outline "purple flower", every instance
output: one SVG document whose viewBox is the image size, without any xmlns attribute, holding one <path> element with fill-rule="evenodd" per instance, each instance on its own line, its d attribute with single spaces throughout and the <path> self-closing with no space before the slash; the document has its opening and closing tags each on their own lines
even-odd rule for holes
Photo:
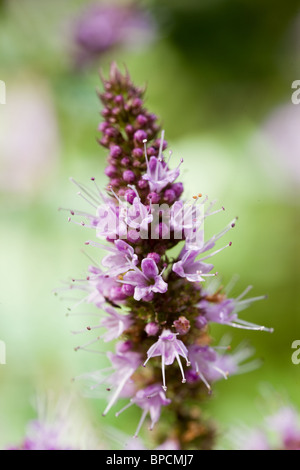
<svg viewBox="0 0 300 470">
<path fill-rule="evenodd" d="M 198 260 L 196 262 L 195 258 L 199 255 L 200 251 L 187 251 L 183 249 L 179 257 L 179 261 L 173 264 L 172 270 L 179 276 L 186 279 L 190 282 L 200 282 L 204 281 L 203 276 L 214 276 L 214 274 L 207 274 L 215 267 L 211 264 L 206 264 Z"/>
<path fill-rule="evenodd" d="M 134 372 L 141 364 L 141 359 L 139 354 L 134 352 L 129 351 L 123 354 L 114 354 L 108 351 L 107 355 L 116 371 L 110 376 L 109 381 L 110 385 L 116 387 L 113 395 L 103 413 L 103 416 L 105 416 L 118 399 L 125 386 Z"/>
<path fill-rule="evenodd" d="M 93 275 L 88 277 L 87 286 L 81 285 L 77 286 L 77 289 L 87 290 L 90 294 L 85 299 L 87 303 L 92 303 L 96 306 L 101 308 L 107 300 L 113 301 L 121 301 L 126 299 L 126 295 L 121 292 L 119 283 L 117 281 L 114 277 L 111 277 L 107 274 L 102 272 L 100 268 L 94 267 L 90 267 L 90 271 Z"/>
<path fill-rule="evenodd" d="M 151 421 L 150 430 L 152 430 L 154 426 L 158 421 L 160 417 L 161 411 L 161 407 L 169 405 L 171 402 L 171 400 L 166 398 L 165 394 L 162 390 L 160 385 L 155 384 L 149 386 L 144 389 L 138 391 L 135 396 L 131 399 L 129 404 L 116 413 L 116 416 L 118 416 L 125 410 L 134 404 L 138 406 L 143 410 L 141 418 L 136 431 L 134 437 L 137 437 L 139 432 L 148 413 L 150 414 Z"/>
<path fill-rule="evenodd" d="M 133 201 L 132 205 L 128 207 L 126 216 L 125 220 L 128 226 L 133 229 L 148 233 L 148 225 L 153 221 L 153 216 L 148 208 L 143 204 L 141 202 L 140 198 L 137 196 Z"/>
<path fill-rule="evenodd" d="M 161 144 L 158 157 L 151 156 L 149 162 L 147 156 L 147 150 L 145 150 L 145 154 L 147 166 L 147 172 L 141 177 L 149 183 L 150 190 L 158 193 L 162 191 L 166 186 L 174 182 L 178 177 L 180 173 L 179 167 L 184 160 L 181 160 L 177 168 L 172 170 L 168 169 L 168 163 L 163 160 L 162 150 L 162 146 L 164 141 L 164 133 L 162 133 Z"/>
<path fill-rule="evenodd" d="M 105 202 L 105 204 L 98 206 L 97 210 L 96 223 L 96 231 L 97 237 L 101 238 L 104 237 L 112 240 L 118 238 L 116 237 L 126 238 L 127 232 L 127 227 L 125 221 L 124 207 L 122 205 L 118 205 L 113 201 L 109 200 L 109 202 Z"/>
<path fill-rule="evenodd" d="M 87 350 L 86 347 L 96 342 L 102 338 L 105 343 L 118 338 L 123 334 L 124 330 L 125 331 L 131 326 L 133 322 L 131 316 L 122 314 L 116 312 L 116 310 L 109 306 L 103 308 L 108 315 L 110 315 L 100 320 L 100 324 L 92 327 L 88 326 L 86 329 L 89 331 L 101 328 L 107 328 L 107 332 L 101 336 L 99 336 L 95 339 L 85 345 L 76 347 L 75 350 Z"/>
<path fill-rule="evenodd" d="M 207 197 L 198 204 L 199 199 L 203 196 L 200 194 L 193 197 L 194 201 L 191 203 L 186 203 L 181 200 L 175 202 L 171 207 L 171 227 L 175 234 L 175 239 L 185 239 L 185 249 L 188 251 L 194 250 L 202 252 L 204 244 L 204 222 L 205 216 L 204 209 L 204 205 L 207 200 Z"/>
<path fill-rule="evenodd" d="M 134 299 L 139 301 L 140 299 L 147 300 L 147 298 L 151 297 L 152 293 L 165 293 L 169 287 L 162 277 L 162 273 L 159 274 L 158 268 L 154 260 L 150 258 L 144 258 L 141 263 L 141 270 L 134 266 L 132 266 L 133 270 L 130 271 L 125 274 L 122 282 L 133 285 L 135 287 L 134 294 Z"/>
<path fill-rule="evenodd" d="M 214 348 L 207 346 L 192 345 L 189 348 L 188 352 L 192 367 L 187 380 L 192 382 L 200 379 L 205 384 L 209 391 L 211 390 L 210 383 L 217 381 L 223 378 L 227 379 L 229 375 L 233 375 L 252 370 L 257 367 L 258 363 L 256 361 L 252 361 L 243 365 L 239 365 L 251 356 L 253 352 L 250 348 L 240 348 L 235 353 L 228 355 L 224 354 L 222 355 L 218 354 Z M 229 349 L 225 347 L 222 349 Z"/>
<path fill-rule="evenodd" d="M 115 276 L 122 273 L 127 271 L 131 268 L 132 264 L 136 265 L 138 262 L 138 258 L 136 254 L 134 254 L 134 249 L 128 244 L 124 241 L 119 239 L 114 242 L 115 247 L 105 246 L 106 250 L 112 253 L 106 256 L 102 260 L 102 265 L 107 268 L 109 268 L 109 276 Z"/>
<path fill-rule="evenodd" d="M 112 307 L 108 307 L 104 310 L 109 314 L 109 316 L 101 320 L 100 327 L 106 327 L 108 332 L 103 335 L 103 340 L 106 342 L 116 339 L 126 330 L 132 325 L 132 319 L 130 315 L 126 315 L 118 314 Z"/>
<path fill-rule="evenodd" d="M 182 341 L 177 339 L 177 334 L 172 333 L 169 329 L 165 329 L 159 337 L 158 341 L 151 346 L 147 352 L 148 357 L 144 364 L 144 367 L 152 357 L 162 356 L 162 371 L 163 385 L 162 387 L 165 392 L 167 390 L 165 376 L 165 365 L 172 365 L 176 357 L 182 374 L 182 383 L 185 383 L 186 381 L 180 357 L 181 356 L 186 360 L 187 366 L 191 365 L 188 359 L 188 351 L 186 347 Z"/>
<path fill-rule="evenodd" d="M 237 328 L 271 332 L 274 330 L 239 319 L 237 313 L 242 310 L 250 306 L 253 302 L 267 298 L 264 296 L 260 296 L 242 300 L 244 296 L 248 293 L 252 286 L 250 286 L 241 294 L 236 299 L 230 298 L 226 298 L 219 302 L 210 302 L 207 300 L 201 300 L 196 306 L 204 313 L 198 317 L 200 329 L 201 327 L 203 316 L 207 322 L 213 322 L 223 324 Z"/>
<path fill-rule="evenodd" d="M 117 350 L 117 353 L 107 352 L 107 356 L 111 363 L 112 367 L 86 374 L 81 377 L 89 380 L 91 384 L 89 388 L 89 393 L 105 383 L 108 387 L 107 389 L 110 393 L 110 389 L 114 389 L 113 393 L 102 415 L 105 416 L 120 397 L 127 397 L 132 395 L 133 391 L 133 385 L 130 379 L 133 374 L 141 364 L 141 358 L 140 354 L 126 349 L 125 353 Z M 110 372 L 110 375 L 105 375 L 106 372 Z"/>
</svg>

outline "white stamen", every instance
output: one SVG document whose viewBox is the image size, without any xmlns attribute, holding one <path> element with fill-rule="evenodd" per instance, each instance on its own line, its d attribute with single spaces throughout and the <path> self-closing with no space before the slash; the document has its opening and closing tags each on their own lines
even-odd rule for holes
<svg viewBox="0 0 300 470">
<path fill-rule="evenodd" d="M 128 379 L 130 378 L 134 371 L 134 369 L 130 369 L 126 375 L 123 378 L 117 388 L 112 398 L 109 403 L 105 409 L 103 413 L 103 416 L 105 416 L 118 399 L 119 395 L 120 394 Z"/>
<path fill-rule="evenodd" d="M 206 386 L 209 391 L 211 390 L 211 387 L 207 381 L 202 373 L 198 370 L 198 372 L 197 372 L 199 376 L 202 381 Z"/>
<path fill-rule="evenodd" d="M 225 379 L 227 380 L 228 378 L 229 373 L 228 372 L 224 372 L 223 370 L 216 366 L 213 366 L 213 370 L 214 369 L 221 374 L 224 378 Z"/>
<path fill-rule="evenodd" d="M 112 187 L 113 186 L 109 186 L 109 188 L 108 188 L 111 193 L 112 191 L 112 193 L 119 203 L 121 206 L 122 202 L 119 197 L 115 192 Z"/>
<path fill-rule="evenodd" d="M 162 159 L 162 154 L 163 148 L 164 138 L 165 132 L 166 131 L 162 130 L 160 142 L 159 153 L 158 158 L 161 159 Z"/>
<path fill-rule="evenodd" d="M 134 438 L 137 438 L 138 436 L 138 434 L 143 424 L 145 419 L 148 412 L 147 410 L 143 410 L 143 412 L 140 420 L 138 426 L 134 435 Z"/>
<path fill-rule="evenodd" d="M 144 148 L 145 158 L 147 167 L 147 171 L 149 171 L 149 163 L 147 153 L 147 139 L 145 139 L 143 140 Z"/>
<path fill-rule="evenodd" d="M 176 350 L 175 352 L 175 356 L 177 360 L 179 367 L 181 371 L 182 377 L 182 383 L 186 383 L 186 379 L 184 373 L 183 367 L 181 362 L 179 354 L 178 354 Z"/>
<path fill-rule="evenodd" d="M 133 405 L 133 404 L 132 400 L 131 402 L 124 406 L 122 409 L 115 413 L 116 418 L 117 417 L 124 411 Z"/>
<path fill-rule="evenodd" d="M 87 199 L 87 197 L 86 197 L 79 191 L 77 194 L 81 197 L 89 204 L 97 210 L 98 208 L 99 207 L 92 202 Z"/>
<path fill-rule="evenodd" d="M 210 258 L 211 257 L 217 254 L 222 251 L 226 248 L 230 246 L 231 246 L 231 242 L 229 243 L 223 247 L 206 256 L 199 259 L 196 261 L 203 261 Z"/>
<path fill-rule="evenodd" d="M 243 298 L 253 287 L 254 286 L 250 285 L 235 299 L 236 301 L 237 302 Z"/>
<path fill-rule="evenodd" d="M 70 178 L 70 181 L 74 184 L 90 198 L 98 205 L 102 202 L 98 199 L 88 190 L 81 184 L 76 181 L 72 178 Z"/>
<path fill-rule="evenodd" d="M 100 335 L 99 337 L 98 337 L 95 339 L 81 346 L 77 346 L 75 349 L 77 352 L 77 350 L 81 350 L 95 343 L 101 339 Z"/>
<path fill-rule="evenodd" d="M 166 383 L 165 378 L 165 344 L 163 341 L 162 346 L 162 350 L 163 348 L 162 355 L 162 371 L 163 385 L 162 387 L 165 392 L 167 391 Z"/>
</svg>

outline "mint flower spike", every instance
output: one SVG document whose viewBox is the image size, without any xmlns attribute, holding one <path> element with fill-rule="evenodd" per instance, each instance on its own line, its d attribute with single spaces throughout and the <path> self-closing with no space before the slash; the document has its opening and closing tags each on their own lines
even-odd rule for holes
<svg viewBox="0 0 300 470">
<path fill-rule="evenodd" d="M 108 181 L 105 195 L 101 192 L 94 177 L 90 189 L 72 179 L 79 190 L 79 196 L 90 207 L 90 212 L 70 210 L 69 220 L 75 219 L 76 224 L 93 229 L 95 237 L 85 244 L 97 250 L 97 256 L 89 257 L 86 279 L 73 279 L 68 288 L 84 293 L 75 308 L 84 303 L 97 309 L 98 323 L 86 325 L 82 332 L 91 332 L 89 341 L 75 349 L 106 355 L 111 364 L 110 368 L 87 374 L 84 378 L 93 382 L 88 393 L 96 392 L 97 396 L 109 393 L 108 402 L 103 414 L 106 415 L 121 397 L 129 399 L 129 403 L 116 414 L 118 415 L 134 403 L 143 410 L 135 435 L 139 433 L 147 414 L 151 414 L 151 430 L 167 405 L 173 424 L 172 430 L 163 426 L 159 442 L 173 440 L 183 449 L 196 448 L 212 448 L 215 431 L 211 423 L 203 418 L 190 404 L 192 400 L 201 404 L 204 386 L 210 391 L 213 383 L 230 375 L 249 371 L 257 365 L 257 361 L 242 363 L 250 355 L 248 346 L 230 354 L 219 354 L 211 345 L 210 327 L 212 323 L 251 330 L 273 331 L 238 318 L 238 312 L 264 297 L 245 298 L 249 288 L 235 299 L 229 298 L 228 293 L 215 282 L 208 282 L 218 274 L 210 260 L 233 243 L 225 241 L 219 249 L 215 244 L 235 227 L 237 217 L 206 241 L 204 235 L 204 220 L 226 210 L 198 192 L 189 204 L 182 199 L 183 185 L 179 180 L 181 160 L 176 169 L 169 168 L 170 159 L 163 158 L 167 143 L 156 116 L 144 107 L 144 90 L 134 85 L 128 72 L 123 75 L 113 63 L 108 79 L 103 80 L 104 91 L 99 94 L 103 106 L 102 113 L 104 120 L 99 127 L 99 144 L 108 150 L 108 163 L 105 171 Z M 89 346 L 102 343 L 118 339 L 115 353 L 98 351 Z M 182 240 L 184 247 L 174 260 L 175 247 Z M 94 338 L 93 334 L 102 328 L 104 332 Z M 166 366 L 168 366 L 168 397 L 166 379 Z M 100 250 L 106 253 L 101 261 Z M 181 381 L 177 379 L 178 367 Z"/>
<path fill-rule="evenodd" d="M 188 359 L 188 351 L 186 347 L 182 341 L 177 339 L 177 334 L 172 333 L 170 330 L 166 329 L 159 337 L 158 341 L 150 347 L 147 353 L 148 357 L 144 364 L 144 368 L 148 361 L 153 357 L 161 356 L 162 360 L 162 373 L 163 383 L 162 387 L 164 391 L 167 391 L 165 376 L 165 365 L 172 365 L 176 357 L 182 376 L 182 383 L 186 383 L 186 380 L 182 364 L 180 358 L 181 355 L 186 361 L 187 366 L 191 365 Z"/>
</svg>

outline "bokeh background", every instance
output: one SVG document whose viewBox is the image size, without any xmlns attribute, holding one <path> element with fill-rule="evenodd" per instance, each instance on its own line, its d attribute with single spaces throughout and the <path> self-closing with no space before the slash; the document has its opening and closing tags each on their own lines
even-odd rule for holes
<svg viewBox="0 0 300 470">
<path fill-rule="evenodd" d="M 113 59 L 121 66 L 126 64 L 135 83 L 147 86 L 147 107 L 160 116 L 175 160 L 184 158 L 183 179 L 188 197 L 199 191 L 219 200 L 227 210 L 206 223 L 206 236 L 221 228 L 234 216 L 239 215 L 238 227 L 230 234 L 234 245 L 213 260 L 226 285 L 235 273 L 240 276 L 233 293 L 238 294 L 249 284 L 253 285 L 253 295 L 268 294 L 268 300 L 256 303 L 244 313 L 244 319 L 275 328 L 274 334 L 215 327 L 212 332 L 216 340 L 229 331 L 233 346 L 247 339 L 255 349 L 255 356 L 262 359 L 262 366 L 255 371 L 216 384 L 214 395 L 204 406 L 204 412 L 213 417 L 226 437 L 229 427 L 240 421 L 252 426 L 261 421 L 260 388 L 266 384 L 300 407 L 300 365 L 291 364 L 292 342 L 300 338 L 299 263 L 300 106 L 291 103 L 292 82 L 300 78 L 300 10 L 298 1 L 261 0 L 151 0 L 132 3 L 125 24 L 120 26 L 129 1 L 110 2 L 122 13 L 111 13 L 96 22 L 87 13 L 91 5 L 89 1 L 69 0 L 1 0 L 0 5 L 0 79 L 5 81 L 7 89 L 6 104 L 0 106 L 0 338 L 7 346 L 7 364 L 0 367 L 0 448 L 21 441 L 28 421 L 36 415 L 30 400 L 38 390 L 70 391 L 78 386 L 70 384 L 72 377 L 104 366 L 105 362 L 100 356 L 73 351 L 79 340 L 70 333 L 78 326 L 77 318 L 64 316 L 73 300 L 61 300 L 52 293 L 65 279 L 84 276 L 88 262 L 81 250 L 90 234 L 84 229 L 68 223 L 66 213 L 57 211 L 59 207 L 78 207 L 76 189 L 69 181 L 70 175 L 83 182 L 96 175 L 100 186 L 106 185 L 104 171 L 106 152 L 96 143 L 101 107 L 95 90 L 100 88 L 99 67 L 106 73 Z M 81 398 L 79 405 L 96 431 L 103 446 L 117 446 L 107 429 L 114 425 L 128 434 L 133 434 L 139 414 L 133 407 L 117 420 L 112 413 L 104 419 L 100 416 L 106 400 Z"/>
</svg>

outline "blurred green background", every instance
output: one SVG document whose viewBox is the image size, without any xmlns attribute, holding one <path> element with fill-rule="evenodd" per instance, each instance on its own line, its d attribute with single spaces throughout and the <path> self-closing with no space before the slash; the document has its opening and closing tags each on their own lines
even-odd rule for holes
<svg viewBox="0 0 300 470">
<path fill-rule="evenodd" d="M 205 409 L 220 425 L 225 434 L 229 425 L 241 420 L 250 425 L 261 419 L 261 411 L 257 403 L 261 384 L 268 383 L 300 407 L 300 367 L 291 363 L 291 342 L 300 338 L 299 260 L 300 107 L 291 103 L 292 82 L 300 78 L 300 13 L 298 1 L 218 0 L 153 0 L 136 2 L 151 18 L 152 37 L 137 48 L 120 43 L 102 52 L 84 67 L 76 67 L 73 29 L 77 19 L 90 4 L 86 1 L 11 0 L 0 2 L 0 79 L 6 82 L 6 105 L 0 105 L 0 187 L 1 207 L 0 230 L 0 338 L 7 346 L 7 365 L 0 365 L 0 447 L 21 441 L 27 421 L 36 415 L 29 402 L 37 389 L 71 390 L 71 377 L 102 367 L 105 361 L 99 356 L 73 351 L 79 340 L 70 333 L 78 326 L 78 320 L 64 316 L 71 301 L 60 302 L 52 291 L 68 278 L 84 276 L 88 261 L 80 251 L 90 234 L 84 229 L 68 223 L 66 214 L 58 211 L 58 207 L 79 207 L 76 189 L 69 181 L 70 175 L 84 183 L 96 175 L 100 187 L 105 185 L 104 171 L 106 152 L 96 142 L 101 107 L 95 91 L 101 87 L 98 71 L 100 66 L 106 74 L 111 61 L 115 59 L 120 66 L 126 64 L 134 81 L 140 85 L 147 84 L 147 107 L 161 117 L 169 144 L 174 152 L 173 161 L 184 158 L 182 178 L 186 187 L 186 197 L 201 192 L 217 199 L 227 210 L 206 223 L 207 236 L 222 228 L 233 216 L 239 215 L 238 225 L 230 235 L 234 246 L 215 257 L 214 263 L 225 284 L 238 272 L 240 278 L 233 293 L 238 294 L 249 284 L 253 285 L 253 295 L 268 294 L 268 300 L 257 303 L 244 313 L 243 318 L 275 329 L 273 334 L 216 327 L 211 332 L 217 340 L 226 332 L 231 333 L 233 346 L 246 339 L 255 347 L 256 355 L 264 361 L 260 369 L 216 384 L 214 397 L 205 404 Z M 82 399 L 82 405 L 105 441 L 107 423 L 132 435 L 140 412 L 133 407 L 117 420 L 112 413 L 104 419 L 100 416 L 106 400 Z"/>
</svg>

